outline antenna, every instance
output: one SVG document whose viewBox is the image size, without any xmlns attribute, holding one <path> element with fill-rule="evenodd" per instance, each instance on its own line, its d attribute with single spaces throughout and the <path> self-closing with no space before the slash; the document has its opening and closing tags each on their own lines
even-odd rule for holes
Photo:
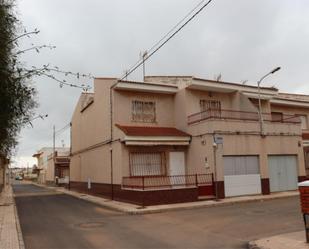
<svg viewBox="0 0 309 249">
<path fill-rule="evenodd" d="M 222 76 L 221 72 L 219 75 L 215 76 L 215 80 L 218 81 L 220 81 L 222 77 Z"/>
<path fill-rule="evenodd" d="M 143 68 L 143 81 L 145 81 L 145 62 L 148 56 L 148 52 L 146 51 L 142 52 L 140 52 L 140 56 L 142 60 Z"/>
<path fill-rule="evenodd" d="M 125 76 L 124 75 L 125 80 L 127 80 L 129 72 L 130 71 L 126 69 L 125 71 L 124 69 L 124 74 Z"/>
</svg>

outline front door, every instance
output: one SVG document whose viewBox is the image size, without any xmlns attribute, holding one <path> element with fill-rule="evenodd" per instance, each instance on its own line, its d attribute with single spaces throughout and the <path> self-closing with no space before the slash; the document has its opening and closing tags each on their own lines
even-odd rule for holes
<svg viewBox="0 0 309 249">
<path fill-rule="evenodd" d="M 170 152 L 169 155 L 169 175 L 172 176 L 171 179 L 171 183 L 172 187 L 177 187 L 182 185 L 185 184 L 185 176 L 184 178 L 185 172 L 185 157 L 184 152 Z"/>
</svg>

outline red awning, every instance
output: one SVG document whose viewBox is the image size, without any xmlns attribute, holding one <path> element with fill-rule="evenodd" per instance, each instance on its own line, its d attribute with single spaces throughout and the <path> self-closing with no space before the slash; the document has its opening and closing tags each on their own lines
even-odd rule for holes
<svg viewBox="0 0 309 249">
<path fill-rule="evenodd" d="M 302 133 L 302 138 L 305 140 L 309 140 L 309 133 Z"/>
<path fill-rule="evenodd" d="M 128 126 L 118 125 L 119 124 L 115 125 L 121 130 L 128 136 L 162 136 L 181 137 L 186 137 L 190 136 L 189 134 L 175 128 L 171 127 L 152 127 L 132 126 Z"/>
</svg>

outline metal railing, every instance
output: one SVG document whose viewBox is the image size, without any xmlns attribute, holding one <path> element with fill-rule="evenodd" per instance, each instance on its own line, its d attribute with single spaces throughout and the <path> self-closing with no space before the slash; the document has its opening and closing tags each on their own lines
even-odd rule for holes
<svg viewBox="0 0 309 249">
<path fill-rule="evenodd" d="M 166 189 L 181 188 L 196 187 L 206 185 L 213 185 L 213 174 L 193 174 L 191 175 L 184 175 L 162 176 L 137 176 L 123 177 L 122 182 L 122 188 L 140 190 L 155 190 Z"/>
<path fill-rule="evenodd" d="M 259 116 L 258 112 L 237 111 L 233 110 L 214 110 L 211 109 L 204 111 L 193 114 L 188 116 L 188 125 L 192 124 L 197 123 L 204 120 L 213 119 L 223 119 L 236 120 L 255 121 L 259 121 Z M 283 113 L 281 117 L 275 116 L 270 113 L 262 113 L 262 116 L 264 121 L 281 123 L 288 123 L 297 124 L 301 123 L 301 119 L 298 115 L 284 114 Z"/>
</svg>

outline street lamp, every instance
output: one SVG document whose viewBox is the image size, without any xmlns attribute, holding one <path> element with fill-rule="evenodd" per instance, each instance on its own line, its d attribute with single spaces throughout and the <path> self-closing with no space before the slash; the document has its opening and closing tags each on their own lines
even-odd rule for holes
<svg viewBox="0 0 309 249">
<path fill-rule="evenodd" d="M 33 129 L 33 126 L 31 122 L 32 121 L 36 119 L 41 118 L 43 121 L 44 119 L 44 118 L 48 117 L 48 114 L 42 115 L 41 114 L 37 116 L 30 120 L 28 120 L 28 121 L 32 127 Z"/>
<path fill-rule="evenodd" d="M 261 101 L 260 86 L 261 82 L 268 76 L 272 74 L 273 74 L 281 69 L 281 67 L 277 67 L 270 72 L 265 75 L 257 82 L 258 90 L 258 108 L 259 114 L 260 130 L 261 136 L 264 136 L 264 125 L 262 113 Z"/>
</svg>

